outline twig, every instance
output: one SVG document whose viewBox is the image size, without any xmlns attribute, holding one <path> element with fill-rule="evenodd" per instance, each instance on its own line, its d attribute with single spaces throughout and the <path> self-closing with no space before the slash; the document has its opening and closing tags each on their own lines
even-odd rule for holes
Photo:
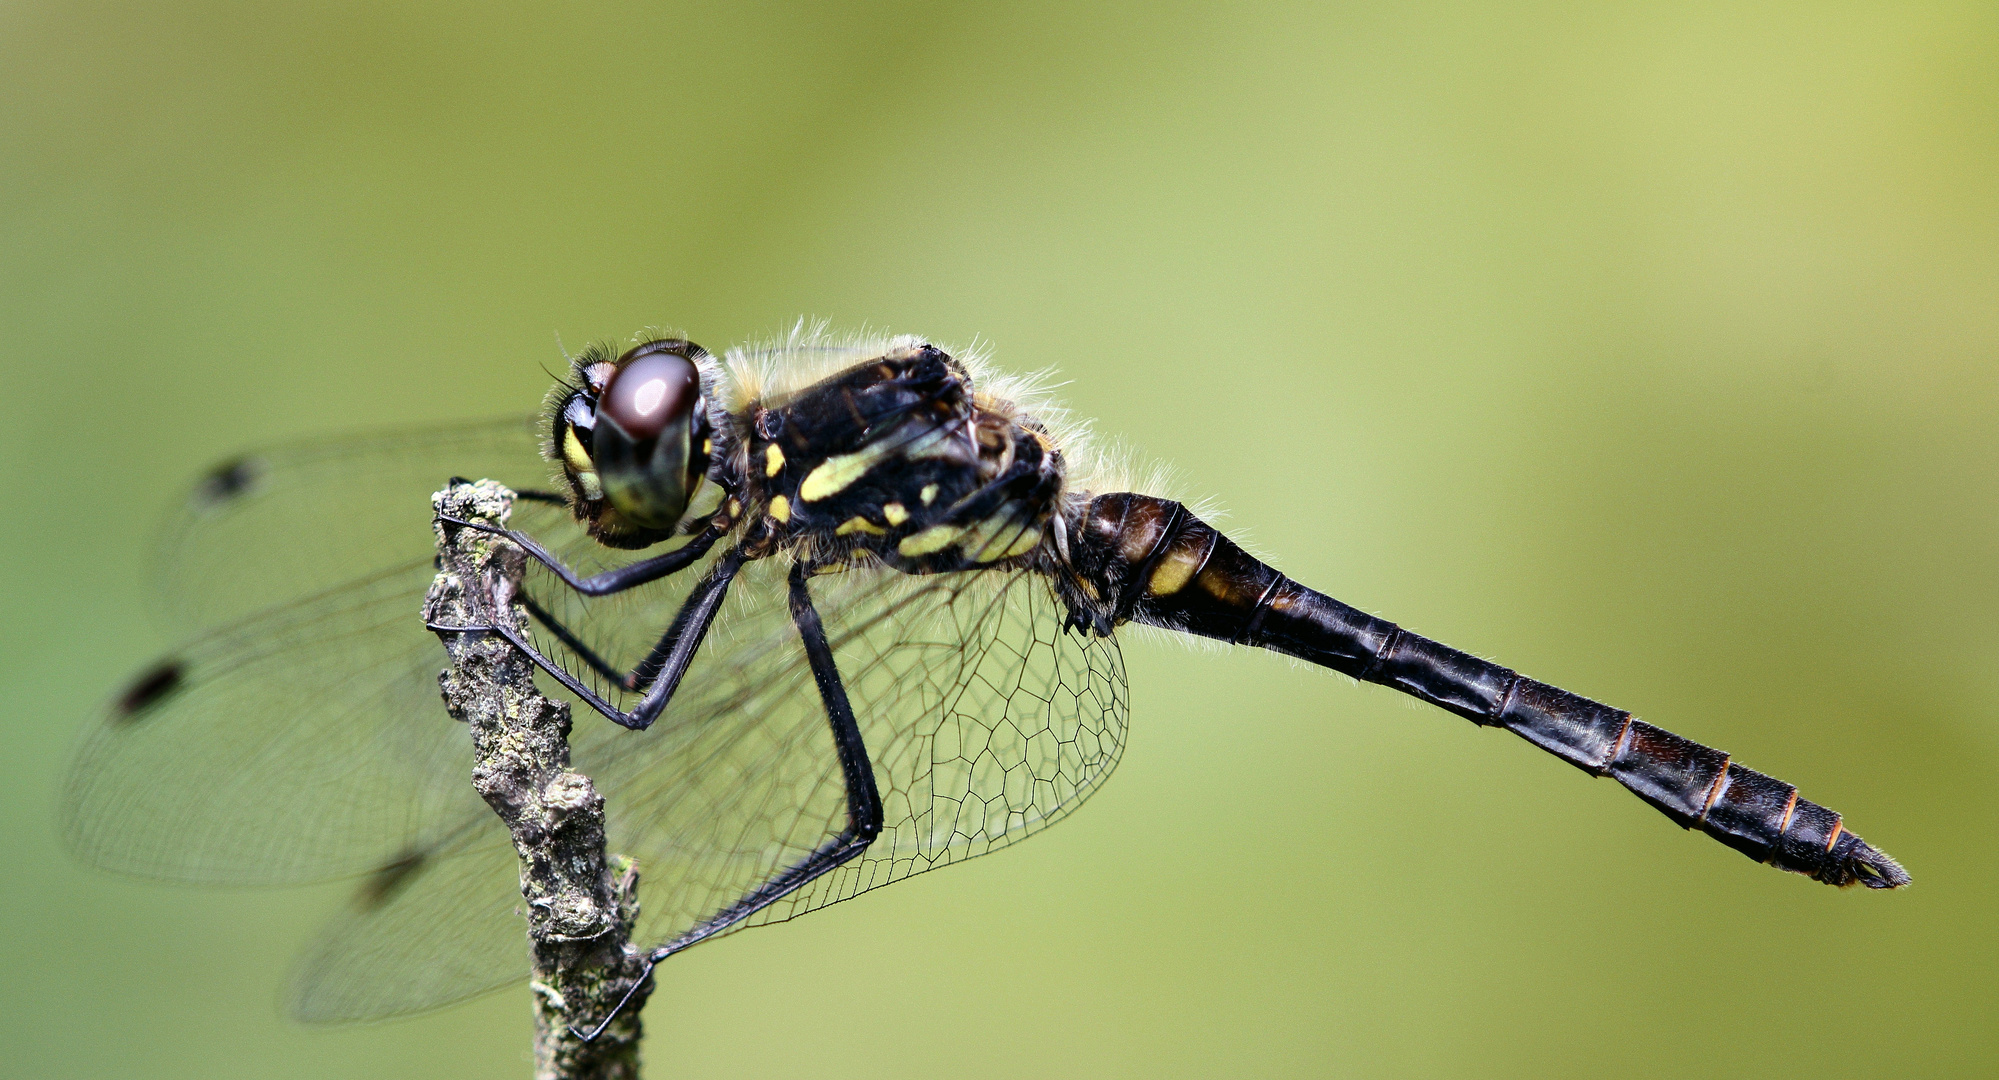
<svg viewBox="0 0 1999 1080">
<path fill-rule="evenodd" d="M 468 724 L 475 751 L 473 786 L 508 826 L 518 854 L 532 952 L 536 1080 L 637 1080 L 641 1006 L 651 989 L 643 955 L 628 943 L 636 907 L 637 870 L 626 858 L 605 856 L 603 801 L 588 777 L 569 769 L 570 706 L 544 697 L 535 689 L 532 662 L 497 633 L 440 631 L 452 664 L 439 678 L 450 715 Z M 425 616 L 432 626 L 525 625 L 516 600 L 526 561 L 522 550 L 502 537 L 470 528 L 439 528 L 440 571 L 426 600 Z M 432 497 L 438 514 L 504 526 L 515 494 L 495 481 L 455 482 Z M 587 1043 L 571 1030 L 572 1024 L 589 1032 L 641 978 L 648 982 L 601 1035 Z"/>
</svg>

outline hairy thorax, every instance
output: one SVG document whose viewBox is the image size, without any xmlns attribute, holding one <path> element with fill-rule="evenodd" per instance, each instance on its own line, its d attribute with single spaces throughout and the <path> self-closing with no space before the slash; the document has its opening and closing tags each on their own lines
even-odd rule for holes
<svg viewBox="0 0 1999 1080">
<path fill-rule="evenodd" d="M 1062 456 L 1038 423 L 1008 402 L 977 395 L 965 370 L 945 352 L 926 345 L 910 345 L 786 397 L 753 401 L 733 433 L 733 463 L 742 483 L 734 509 L 743 515 L 750 535 L 807 556 L 811 563 L 831 567 L 871 558 L 908 573 L 938 573 L 1027 559 L 1043 544 L 1062 505 L 1065 471 Z"/>
</svg>

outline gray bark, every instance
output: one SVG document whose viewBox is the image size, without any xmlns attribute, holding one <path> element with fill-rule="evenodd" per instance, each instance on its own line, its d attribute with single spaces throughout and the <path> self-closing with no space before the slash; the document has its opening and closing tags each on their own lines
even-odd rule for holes
<svg viewBox="0 0 1999 1080">
<path fill-rule="evenodd" d="M 629 943 L 636 913 L 637 870 L 630 860 L 605 854 L 603 800 L 586 776 L 569 768 L 570 707 L 537 692 L 532 662 L 498 634 L 441 632 L 451 662 L 439 680 L 450 715 L 467 724 L 475 751 L 472 784 L 508 827 L 518 854 L 531 954 L 536 1080 L 634 1080 L 639 1074 L 640 1008 L 652 987 L 642 954 Z M 525 614 L 515 601 L 526 562 L 523 551 L 502 537 L 472 529 L 439 527 L 440 570 L 426 601 L 425 616 L 433 626 L 525 625 Z M 454 484 L 432 497 L 438 513 L 504 526 L 511 511 L 514 492 L 492 481 Z M 647 980 L 605 1031 L 587 1043 L 570 1029 L 593 1030 L 641 977 Z"/>
</svg>

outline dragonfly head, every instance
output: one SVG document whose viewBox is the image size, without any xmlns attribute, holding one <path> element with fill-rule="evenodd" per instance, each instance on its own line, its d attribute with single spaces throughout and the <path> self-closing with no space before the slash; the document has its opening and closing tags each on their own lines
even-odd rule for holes
<svg viewBox="0 0 1999 1080">
<path fill-rule="evenodd" d="M 645 546 L 665 538 L 679 524 L 706 473 L 713 448 L 698 361 L 708 356 L 699 346 L 685 340 L 673 339 L 643 343 L 611 361 L 606 353 L 587 353 L 575 363 L 575 379 L 560 390 L 552 408 L 551 450 L 570 483 L 578 512 L 599 539 L 614 546 Z"/>
</svg>

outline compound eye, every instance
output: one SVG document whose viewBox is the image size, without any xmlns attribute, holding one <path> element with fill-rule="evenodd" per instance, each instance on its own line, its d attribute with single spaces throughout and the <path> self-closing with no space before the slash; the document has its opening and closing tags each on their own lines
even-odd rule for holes
<svg viewBox="0 0 1999 1080">
<path fill-rule="evenodd" d="M 611 420 L 636 444 L 656 438 L 672 424 L 686 421 L 695 408 L 700 392 L 698 369 L 689 359 L 671 352 L 653 352 L 632 357 L 613 374 L 604 389 L 597 408 L 597 416 Z"/>
</svg>

